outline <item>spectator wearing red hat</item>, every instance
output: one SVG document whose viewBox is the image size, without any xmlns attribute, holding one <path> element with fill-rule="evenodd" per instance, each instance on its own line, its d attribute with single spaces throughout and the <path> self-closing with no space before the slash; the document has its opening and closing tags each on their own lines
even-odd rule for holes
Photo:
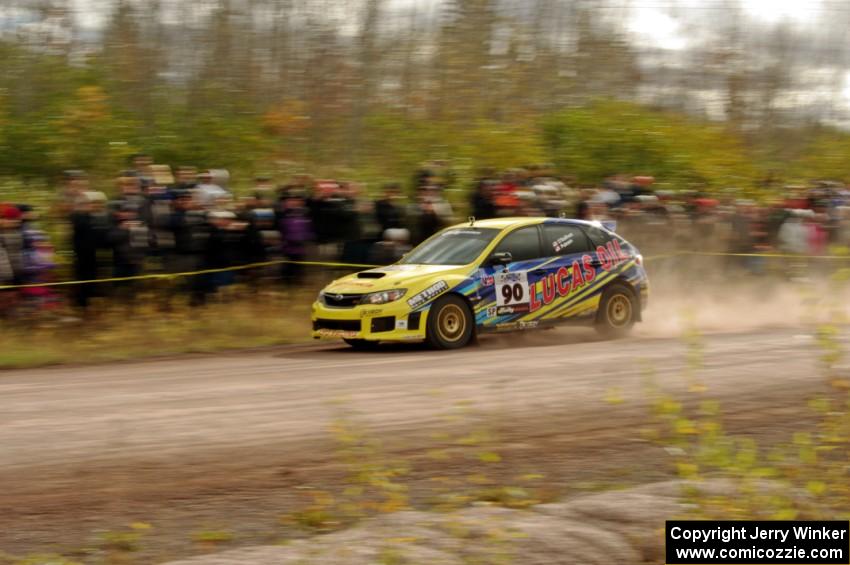
<svg viewBox="0 0 850 565">
<path fill-rule="evenodd" d="M 19 284 L 23 273 L 23 236 L 20 228 L 21 222 L 21 211 L 15 206 L 11 204 L 0 204 L 0 246 L 2 257 L 0 261 L 4 264 L 0 266 L 0 280 L 8 284 Z"/>
<path fill-rule="evenodd" d="M 11 284 L 14 274 L 8 254 L 4 245 L 0 242 L 0 285 L 4 285 Z M 5 225 L 5 217 L 6 204 L 0 204 L 0 225 Z"/>
</svg>

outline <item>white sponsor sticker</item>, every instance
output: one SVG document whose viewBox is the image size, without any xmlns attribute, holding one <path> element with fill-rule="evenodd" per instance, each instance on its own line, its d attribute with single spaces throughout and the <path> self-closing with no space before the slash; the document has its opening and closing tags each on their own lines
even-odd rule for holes
<svg viewBox="0 0 850 565">
<path fill-rule="evenodd" d="M 527 271 L 519 271 L 517 272 L 500 272 L 495 275 L 495 287 L 497 303 L 498 306 L 513 306 L 521 304 L 528 304 L 530 300 L 529 293 Z"/>
<path fill-rule="evenodd" d="M 448 284 L 444 281 L 439 281 L 416 295 L 407 300 L 408 305 L 412 309 L 418 308 L 448 290 Z"/>
<path fill-rule="evenodd" d="M 569 233 L 562 236 L 553 242 L 553 247 L 555 252 L 559 252 L 564 249 L 568 247 L 573 243 L 574 235 L 573 233 Z"/>
<path fill-rule="evenodd" d="M 396 330 L 407 330 L 408 328 L 408 323 L 407 319 L 397 319 L 396 322 Z"/>
</svg>

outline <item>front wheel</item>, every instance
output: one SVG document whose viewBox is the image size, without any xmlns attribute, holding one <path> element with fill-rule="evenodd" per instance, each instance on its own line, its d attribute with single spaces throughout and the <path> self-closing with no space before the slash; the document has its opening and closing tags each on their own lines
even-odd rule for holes
<svg viewBox="0 0 850 565">
<path fill-rule="evenodd" d="M 597 332 L 605 338 L 619 338 L 628 334 L 636 322 L 638 303 L 634 293 L 629 287 L 622 283 L 613 283 L 606 288 L 601 299 L 595 325 Z"/>
<path fill-rule="evenodd" d="M 448 295 L 437 300 L 432 306 L 427 318 L 426 336 L 429 344 L 433 347 L 440 349 L 455 349 L 460 348 L 468 344 L 472 338 L 474 321 L 469 307 L 465 301 L 456 295 Z"/>
</svg>

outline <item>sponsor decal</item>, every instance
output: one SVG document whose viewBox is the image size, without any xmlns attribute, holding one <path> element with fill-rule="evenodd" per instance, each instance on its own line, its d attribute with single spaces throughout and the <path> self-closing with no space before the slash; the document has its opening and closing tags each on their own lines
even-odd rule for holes
<svg viewBox="0 0 850 565">
<path fill-rule="evenodd" d="M 568 233 L 554 241 L 552 244 L 553 248 L 556 253 L 572 245 L 574 238 L 574 233 Z"/>
<path fill-rule="evenodd" d="M 609 271 L 621 263 L 629 258 L 629 257 L 622 249 L 619 239 L 614 238 L 605 245 L 607 246 L 598 246 L 596 250 L 598 259 L 603 269 Z"/>
<path fill-rule="evenodd" d="M 395 329 L 398 330 L 407 330 L 408 328 L 408 323 L 407 319 L 397 319 L 396 322 Z"/>
<path fill-rule="evenodd" d="M 518 271 L 516 272 L 501 272 L 495 275 L 495 286 L 497 306 L 513 306 L 521 304 L 527 304 L 529 300 L 528 272 L 524 271 Z"/>
<path fill-rule="evenodd" d="M 347 330 L 321 329 L 316 331 L 317 335 L 322 337 L 335 338 L 348 338 L 350 339 L 357 338 L 359 332 Z"/>
<path fill-rule="evenodd" d="M 495 325 L 496 331 L 502 331 L 521 330 L 530 329 L 538 327 L 539 322 L 535 321 L 521 321 L 517 322 L 500 323 Z"/>
<path fill-rule="evenodd" d="M 446 282 L 441 280 L 406 301 L 411 309 L 416 309 L 435 298 L 444 292 L 448 290 L 449 286 Z"/>
<path fill-rule="evenodd" d="M 516 304 L 511 306 L 502 306 L 496 308 L 496 315 L 500 316 L 503 315 L 508 315 L 520 313 L 528 313 L 530 310 L 530 304 Z"/>
<path fill-rule="evenodd" d="M 487 308 L 486 314 L 488 318 L 491 318 L 496 316 L 498 311 L 497 307 L 493 306 Z"/>
<path fill-rule="evenodd" d="M 485 287 L 489 286 L 493 286 L 495 282 L 494 276 L 488 275 L 485 269 L 479 269 L 479 278 L 481 282 L 481 285 Z"/>
<path fill-rule="evenodd" d="M 451 230 L 442 233 L 443 237 L 447 236 L 458 235 L 480 235 L 484 232 L 478 230 L 466 229 L 457 229 Z"/>
<path fill-rule="evenodd" d="M 529 297 L 530 311 L 533 312 L 544 306 L 551 304 L 556 298 L 564 298 L 586 286 L 596 279 L 597 274 L 592 255 L 586 254 L 578 260 L 573 261 L 571 266 L 561 266 L 555 273 L 551 273 L 540 280 L 541 293 L 537 292 L 537 284 L 530 287 Z M 605 246 L 598 246 L 597 251 L 598 263 L 604 271 L 610 271 L 630 258 L 623 251 L 618 240 L 613 240 Z"/>
<path fill-rule="evenodd" d="M 367 309 L 361 311 L 361 318 L 362 318 L 379 315 L 383 313 L 383 309 Z"/>
<path fill-rule="evenodd" d="M 358 287 L 370 288 L 375 286 L 374 283 L 361 281 L 347 281 L 343 284 L 351 286 Z"/>
</svg>

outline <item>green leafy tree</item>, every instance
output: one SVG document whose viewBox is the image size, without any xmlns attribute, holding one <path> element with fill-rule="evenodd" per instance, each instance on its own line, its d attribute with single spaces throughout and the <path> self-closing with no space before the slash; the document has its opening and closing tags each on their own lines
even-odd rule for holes
<svg viewBox="0 0 850 565">
<path fill-rule="evenodd" d="M 755 172 L 749 162 L 743 142 L 734 134 L 716 124 L 687 119 L 681 115 L 653 110 L 631 103 L 608 99 L 596 101 L 589 105 L 557 112 L 543 119 L 543 128 L 545 144 L 551 158 L 562 170 L 575 176 L 583 182 L 596 182 L 609 175 L 620 173 L 653 175 L 660 179 L 682 185 L 702 184 L 715 187 L 733 186 L 747 189 L 753 186 Z"/>
</svg>

